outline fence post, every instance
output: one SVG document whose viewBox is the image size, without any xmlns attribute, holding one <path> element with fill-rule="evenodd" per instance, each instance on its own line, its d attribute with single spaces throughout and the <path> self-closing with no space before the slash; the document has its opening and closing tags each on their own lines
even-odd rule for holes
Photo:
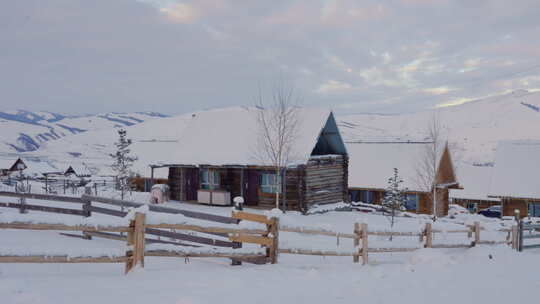
<svg viewBox="0 0 540 304">
<path fill-rule="evenodd" d="M 271 220 L 270 229 L 270 233 L 271 233 L 273 237 L 272 242 L 272 246 L 270 250 L 270 260 L 272 264 L 276 264 L 278 263 L 279 243 L 279 218 L 275 217 L 272 217 Z"/>
<path fill-rule="evenodd" d="M 519 222 L 518 237 L 518 251 L 521 252 L 523 251 L 523 222 L 520 218 Z"/>
<path fill-rule="evenodd" d="M 511 248 L 517 250 L 518 248 L 517 242 L 518 234 L 518 229 L 517 225 L 513 225 L 511 228 Z"/>
<path fill-rule="evenodd" d="M 130 247 L 126 253 L 127 258 L 125 272 L 126 274 L 134 268 L 138 264 L 144 267 L 145 236 L 145 214 L 137 212 L 135 215 L 135 219 L 130 221 L 130 229 L 128 233 L 127 240 L 129 248 Z"/>
<path fill-rule="evenodd" d="M 361 227 L 362 247 L 362 265 L 366 265 L 368 262 L 368 224 L 362 222 Z"/>
<path fill-rule="evenodd" d="M 20 206 L 20 210 L 19 210 L 21 214 L 25 214 L 28 213 L 28 212 L 25 207 L 26 203 L 26 198 L 24 197 L 20 197 L 19 200 Z"/>
<path fill-rule="evenodd" d="M 361 251 L 361 249 L 359 248 L 361 236 L 361 228 L 359 223 L 355 223 L 354 226 L 353 234 L 355 234 L 355 238 L 353 240 L 354 249 L 357 250 L 356 254 L 353 255 L 353 261 L 354 263 L 358 263 L 359 262 L 359 258 Z"/>
<path fill-rule="evenodd" d="M 242 261 L 237 259 L 231 258 L 231 266 L 237 266 L 242 265 Z M 233 242 L 233 248 L 242 248 L 242 243 L 240 242 Z M 234 211 L 233 209 L 231 217 L 235 216 L 234 215 Z M 241 209 L 235 208 L 236 210 L 240 210 Z M 239 223 L 242 220 L 238 220 Z"/>
<path fill-rule="evenodd" d="M 480 240 L 480 224 L 477 220 L 477 222 L 474 222 L 474 241 L 473 246 L 475 246 L 479 244 Z"/>
<path fill-rule="evenodd" d="M 433 244 L 433 236 L 432 227 L 432 223 L 426 223 L 425 231 L 426 239 L 425 248 L 432 248 Z"/>
<path fill-rule="evenodd" d="M 91 201 L 89 200 L 85 200 L 82 206 L 83 216 L 85 217 L 89 217 L 92 215 L 91 210 Z M 93 239 L 92 238 L 92 236 L 85 231 L 83 231 L 83 238 L 89 240 Z"/>
</svg>

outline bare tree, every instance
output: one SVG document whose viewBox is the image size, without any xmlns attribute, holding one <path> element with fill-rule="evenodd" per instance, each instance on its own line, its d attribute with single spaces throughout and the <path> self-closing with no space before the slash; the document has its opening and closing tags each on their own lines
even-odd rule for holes
<svg viewBox="0 0 540 304">
<path fill-rule="evenodd" d="M 299 121 L 299 110 L 300 98 L 296 95 L 293 87 L 281 78 L 273 87 L 268 102 L 260 87 L 256 101 L 258 132 L 257 157 L 264 163 L 269 163 L 275 170 L 276 177 L 275 184 L 275 200 L 276 208 L 280 208 L 280 193 L 285 181 L 285 173 L 284 171 L 294 158 L 293 151 L 293 146 L 297 137 Z"/>
<path fill-rule="evenodd" d="M 428 142 L 425 147 L 420 156 L 416 168 L 416 182 L 420 189 L 428 194 L 428 198 L 432 203 L 432 212 L 434 219 L 437 217 L 442 209 L 437 205 L 437 176 L 439 161 L 444 146 L 442 140 L 442 129 L 438 114 L 434 112 L 428 123 L 426 130 L 426 136 L 425 140 Z"/>
</svg>

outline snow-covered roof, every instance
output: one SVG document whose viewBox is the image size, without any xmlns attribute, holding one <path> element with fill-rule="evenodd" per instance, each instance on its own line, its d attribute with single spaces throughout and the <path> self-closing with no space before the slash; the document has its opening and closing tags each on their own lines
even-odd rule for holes
<svg viewBox="0 0 540 304">
<path fill-rule="evenodd" d="M 206 111 L 193 114 L 192 118 L 183 131 L 177 142 L 170 142 L 167 149 L 161 149 L 153 154 L 154 164 L 169 164 L 198 165 L 202 164 L 215 165 L 269 165 L 269 161 L 261 158 L 258 146 L 259 130 L 257 119 L 257 108 L 233 107 Z M 298 132 L 292 148 L 291 159 L 293 163 L 306 163 L 316 144 L 320 134 L 331 114 L 330 110 L 301 108 L 298 111 Z M 136 143 L 133 150 L 140 154 L 140 146 L 145 143 Z"/>
<path fill-rule="evenodd" d="M 489 192 L 489 196 L 540 199 L 540 178 L 537 177 L 540 170 L 540 141 L 503 141 L 498 143 L 495 159 L 495 163 L 494 170 Z"/>
<path fill-rule="evenodd" d="M 4 169 L 8 170 L 9 169 L 13 166 L 17 159 L 15 158 L 16 159 L 9 158 L 11 159 L 0 159 L 0 169 Z"/>
<path fill-rule="evenodd" d="M 451 189 L 449 194 L 451 198 L 462 199 L 476 200 L 499 201 L 499 199 L 488 197 L 490 182 L 492 177 L 493 167 L 487 166 L 476 166 L 465 163 L 460 163 L 457 167 L 456 171 L 460 184 L 463 188 L 462 190 Z"/>
<path fill-rule="evenodd" d="M 83 164 L 79 164 L 81 165 L 71 165 L 62 173 L 66 174 L 71 172 L 70 168 L 74 171 L 77 176 L 91 176 L 92 174 L 92 172 Z"/>
<path fill-rule="evenodd" d="M 426 148 L 426 144 L 418 143 L 348 143 L 347 148 L 349 155 L 349 188 L 361 188 L 384 189 L 387 187 L 387 181 L 393 174 L 393 169 L 397 167 L 399 175 L 403 181 L 402 186 L 411 191 L 422 191 L 422 187 L 418 183 L 416 168 Z"/>
</svg>

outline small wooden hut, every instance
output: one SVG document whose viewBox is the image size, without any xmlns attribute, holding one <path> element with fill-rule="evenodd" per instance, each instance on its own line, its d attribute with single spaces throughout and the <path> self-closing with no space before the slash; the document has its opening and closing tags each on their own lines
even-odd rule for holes
<svg viewBox="0 0 540 304">
<path fill-rule="evenodd" d="M 276 190 L 280 196 L 279 204 L 282 209 L 305 211 L 312 205 L 347 201 L 348 155 L 333 115 L 330 111 L 315 109 L 298 109 L 298 129 L 291 152 L 291 163 L 278 171 L 260 154 L 257 112 L 261 109 L 249 108 L 230 108 L 202 112 L 194 115 L 192 120 L 184 130 L 176 151 L 170 151 L 172 162 L 151 165 L 152 170 L 163 167 L 169 167 L 168 181 L 172 200 L 189 201 L 214 205 L 231 205 L 234 197 L 243 196 L 246 205 L 254 207 L 276 208 L 275 197 Z"/>
<path fill-rule="evenodd" d="M 27 166 L 24 161 L 20 158 L 14 161 L 12 160 L 0 160 L 0 176 L 8 176 L 15 172 L 21 172 L 27 168 Z"/>
<path fill-rule="evenodd" d="M 433 188 L 426 189 L 425 185 L 421 185 L 418 176 L 418 167 L 421 162 L 427 143 L 419 142 L 357 142 L 347 144 L 350 159 L 349 176 L 349 190 L 352 201 L 374 204 L 381 204 L 389 179 L 393 174 L 393 169 L 397 168 L 400 176 L 403 181 L 402 187 L 406 189 L 406 199 L 405 206 L 408 211 L 425 214 L 433 214 L 433 204 L 431 199 Z M 436 179 L 437 216 L 448 215 L 449 195 L 449 189 L 459 189 L 460 187 L 454 172 L 454 167 L 448 146 L 445 146 L 439 158 Z"/>
<path fill-rule="evenodd" d="M 500 199 L 491 197 L 488 196 L 489 189 L 493 168 L 492 166 L 484 166 L 464 163 L 460 163 L 457 168 L 457 174 L 461 185 L 463 189 L 456 190 L 454 189 L 450 190 L 450 197 L 451 203 L 456 204 L 468 209 L 472 213 L 476 213 L 479 211 L 495 205 L 500 205 L 501 203 Z"/>
</svg>

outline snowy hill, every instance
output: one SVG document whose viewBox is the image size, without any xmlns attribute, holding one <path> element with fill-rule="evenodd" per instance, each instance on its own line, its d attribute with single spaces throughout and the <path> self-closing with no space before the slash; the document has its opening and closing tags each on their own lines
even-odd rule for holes
<svg viewBox="0 0 540 304">
<path fill-rule="evenodd" d="M 189 121 L 197 113 L 190 113 L 168 118 L 148 119 L 160 114 L 109 114 L 92 116 L 60 118 L 51 113 L 48 117 L 42 112 L 24 115 L 28 121 L 34 120 L 36 116 L 44 117 L 37 124 L 12 120 L 1 120 L 2 134 L 6 134 L 6 128 L 10 128 L 24 144 L 27 133 L 41 148 L 21 155 L 36 162 L 29 165 L 39 171 L 44 165 L 59 169 L 71 165 L 83 165 L 100 174 L 110 174 L 110 160 L 109 153 L 113 153 L 117 136 L 114 126 L 127 126 L 128 135 L 134 142 L 132 149 L 139 159 L 135 165 L 135 171 L 142 175 L 149 175 L 149 164 L 168 159 L 172 150 L 181 147 L 182 131 Z M 494 153 L 498 140 L 540 139 L 540 92 L 517 91 L 512 93 L 486 98 L 456 106 L 441 108 L 437 111 L 444 135 L 449 141 L 457 163 L 484 165 L 491 165 L 494 160 Z M 425 111 L 416 113 L 398 115 L 360 114 L 336 115 L 345 140 L 349 142 L 360 141 L 411 141 L 426 140 L 425 128 L 433 115 L 434 111 Z M 58 124 L 88 131 L 82 133 L 78 131 L 71 132 Z M 233 119 L 224 116 L 224 123 L 232 123 Z M 156 176 L 166 176 L 167 171 L 156 172 Z M 53 141 L 55 134 L 64 137 Z M 21 153 L 12 153 L 11 158 Z M 140 123 L 136 120 L 147 120 Z M 73 133 L 78 135 L 65 136 Z"/>
<path fill-rule="evenodd" d="M 92 130 L 107 129 L 118 127 L 132 126 L 147 120 L 166 116 L 160 113 L 150 112 L 128 113 L 108 113 L 95 115 L 73 116 L 68 116 L 56 113 L 48 112 L 33 112 L 22 110 L 16 110 L 14 111 L 4 111 L 0 112 L 0 152 L 25 152 L 38 150 L 44 143 L 54 141 L 67 136 L 81 133 Z"/>
<path fill-rule="evenodd" d="M 502 140 L 540 139 L 540 92 L 529 92 L 521 90 L 510 93 L 477 100 L 460 105 L 436 109 L 438 118 L 444 134 L 453 148 L 456 160 L 469 163 L 484 164 L 489 164 L 493 162 L 496 143 Z M 425 129 L 433 116 L 434 110 L 410 114 L 394 115 L 360 114 L 352 115 L 342 115 L 338 117 L 341 130 L 346 141 L 417 141 L 426 139 Z"/>
</svg>

